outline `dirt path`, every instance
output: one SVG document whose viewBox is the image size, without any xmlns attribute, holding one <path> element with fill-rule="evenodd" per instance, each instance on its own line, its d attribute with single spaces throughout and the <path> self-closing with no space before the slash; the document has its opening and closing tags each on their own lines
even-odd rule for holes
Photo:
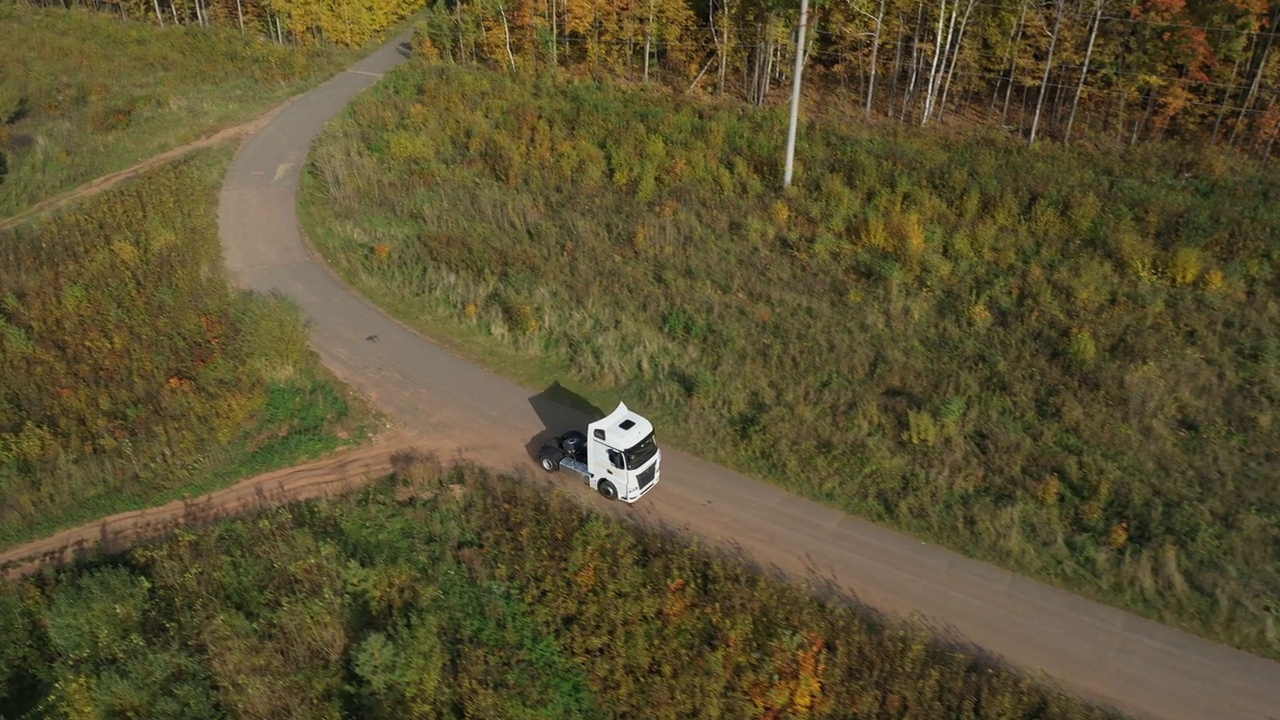
<svg viewBox="0 0 1280 720">
<path fill-rule="evenodd" d="M 263 115 L 251 121 L 223 129 L 186 144 L 147 159 L 130 167 L 95 179 L 75 189 L 39 202 L 27 209 L 0 222 L 0 232 L 12 229 L 40 215 L 107 190 L 144 172 L 200 149 L 211 147 L 229 141 L 247 137 L 263 128 L 286 107 L 302 96 L 296 96 L 278 105 Z"/>
<path fill-rule="evenodd" d="M 820 575 L 868 605 L 890 615 L 916 617 L 1031 674 L 1042 674 L 1075 692 L 1137 716 L 1170 720 L 1280 720 L 1280 664 L 1243 653 L 1041 584 L 846 515 L 683 453 L 666 451 L 661 485 L 634 507 L 607 506 L 610 512 L 678 529 L 744 551 L 759 562 L 796 575 Z M 244 142 L 225 179 L 219 210 L 220 231 L 227 268 L 243 287 L 291 295 L 311 324 L 313 345 L 329 367 L 393 418 L 410 446 L 449 461 L 450 456 L 484 463 L 500 471 L 527 474 L 533 466 L 524 448 L 549 432 L 586 423 L 581 413 L 536 403 L 535 393 L 468 363 L 395 321 L 342 283 L 304 242 L 296 217 L 296 188 L 310 145 L 327 120 L 404 58 L 402 37 L 282 109 Z M 152 528 L 230 512 L 265 502 L 309 496 L 390 469 L 396 450 L 389 444 L 258 478 L 203 499 L 192 512 L 190 503 L 119 516 L 29 546 L 37 557 L 63 558 L 99 538 L 118 548 Z M 607 505 L 564 480 L 565 486 L 602 510 Z"/>
<path fill-rule="evenodd" d="M 314 498 L 346 490 L 382 476 L 410 461 L 419 442 L 403 432 L 392 432 L 370 444 L 339 453 L 318 461 L 261 475 L 197 498 L 174 501 L 158 507 L 119 513 L 0 553 L 0 576 L 10 579 L 26 576 L 44 568 L 70 562 L 99 550 L 113 553 L 184 526 L 207 523 L 256 508 Z"/>
</svg>

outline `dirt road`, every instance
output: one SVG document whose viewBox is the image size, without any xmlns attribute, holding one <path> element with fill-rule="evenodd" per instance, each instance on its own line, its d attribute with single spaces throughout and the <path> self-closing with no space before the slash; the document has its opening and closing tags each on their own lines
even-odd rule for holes
<svg viewBox="0 0 1280 720">
<path fill-rule="evenodd" d="M 246 137 L 261 129 L 297 97 L 282 103 L 256 119 L 211 133 L 201 138 L 150 158 L 122 170 L 95 179 L 75 189 L 40 202 L 21 212 L 0 221 L 0 231 L 12 229 L 39 215 L 78 201 L 111 188 L 144 172 L 199 149 L 210 147 L 232 140 Z"/>
<path fill-rule="evenodd" d="M 13 579 L 34 573 L 46 567 L 70 562 L 97 552 L 113 553 L 121 551 L 139 542 L 184 526 L 209 523 L 257 508 L 315 498 L 345 491 L 384 476 L 415 459 L 420 448 L 429 444 L 400 431 L 393 431 L 379 438 L 373 443 L 335 454 L 328 458 L 246 479 L 224 489 L 195 498 L 178 500 L 157 507 L 120 513 L 23 545 L 0 552 L 0 578 Z"/>
<path fill-rule="evenodd" d="M 916 617 L 1033 674 L 1042 673 L 1075 692 L 1137 716 L 1173 720 L 1280 720 L 1280 664 L 1264 660 L 1069 594 L 840 513 L 682 453 L 666 451 L 662 484 L 635 507 L 608 506 L 609 511 L 672 526 L 714 541 L 737 546 L 763 563 L 797 575 L 820 574 L 887 614 Z M 245 287 L 285 293 L 295 299 L 312 325 L 312 342 L 328 366 L 394 418 L 398 427 L 420 440 L 413 445 L 447 460 L 456 457 L 478 461 L 504 471 L 534 472 L 525 447 L 548 431 L 586 422 L 582 414 L 534 399 L 536 394 L 470 364 L 391 319 L 340 282 L 303 242 L 296 219 L 296 189 L 309 146 L 326 121 L 401 60 L 407 49 L 403 37 L 283 109 L 244 143 L 225 180 L 219 212 L 224 255 L 233 277 Z M 300 471 L 307 477 L 281 491 L 304 494 L 328 481 L 322 463 Z M 364 459 L 366 474 L 391 466 L 385 447 Z M 231 493 L 211 504 L 245 502 L 245 496 Z M 605 502 L 576 492 L 603 509 Z"/>
</svg>

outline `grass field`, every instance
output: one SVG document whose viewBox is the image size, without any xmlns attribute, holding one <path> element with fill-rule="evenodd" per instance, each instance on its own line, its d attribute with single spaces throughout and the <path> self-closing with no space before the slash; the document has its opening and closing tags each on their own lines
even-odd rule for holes
<svg viewBox="0 0 1280 720">
<path fill-rule="evenodd" d="M 225 30 L 173 26 L 162 28 L 123 22 L 109 13 L 0 3 L 0 37 L 22 39 L 0 44 L 0 156 L 0 218 L 11 216 L 39 201 L 212 132 L 248 120 L 332 74 L 359 56 L 360 49 L 283 47 Z"/>
<path fill-rule="evenodd" d="M 223 274 L 216 222 L 217 188 L 235 149 L 227 145 L 160 168 L 53 219 L 0 234 L 0 461 L 0 548 L 116 512 L 147 507 L 218 488 L 243 477 L 297 463 L 362 439 L 374 425 L 365 405 L 318 364 L 295 308 L 284 299 L 233 292 Z"/>
<path fill-rule="evenodd" d="M 108 563 L 72 568 L 33 582 L 0 584 L 0 707 L 44 709 L 32 717 L 157 715 L 192 719 L 228 717 L 385 718 L 646 718 L 832 718 L 1101 719 L 1108 714 L 978 659 L 938 645 L 924 631 L 870 621 L 839 600 L 828 603 L 736 560 L 708 555 L 686 541 L 639 532 L 633 525 L 584 511 L 574 500 L 468 468 L 421 464 L 359 495 L 265 511 L 134 550 Z"/>
<path fill-rule="evenodd" d="M 696 103 L 664 93 L 434 66 L 417 61 L 390 75 L 325 131 L 305 177 L 304 224 L 321 250 L 356 287 L 406 320 L 535 388 L 557 379 L 603 407 L 619 397 L 655 416 L 667 440 L 798 492 L 1090 596 L 1264 655 L 1280 657 L 1280 449 L 1276 415 L 1280 392 L 1280 179 L 1279 172 L 1168 144 L 1101 153 L 1043 145 L 1028 148 L 982 134 L 871 133 L 838 117 L 818 117 L 803 126 L 795 187 L 779 192 L 785 112 Z"/>
</svg>

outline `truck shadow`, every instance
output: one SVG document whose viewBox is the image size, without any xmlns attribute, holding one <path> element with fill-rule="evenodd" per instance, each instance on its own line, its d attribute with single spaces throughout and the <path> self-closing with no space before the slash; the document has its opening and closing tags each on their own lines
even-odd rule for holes
<svg viewBox="0 0 1280 720">
<path fill-rule="evenodd" d="M 540 393 L 529 398 L 530 405 L 538 416 L 544 429 L 528 441 L 525 448 L 531 460 L 537 461 L 539 451 L 543 444 L 552 438 L 575 428 L 585 433 L 587 423 L 602 418 L 607 414 L 579 395 L 556 381 Z"/>
</svg>

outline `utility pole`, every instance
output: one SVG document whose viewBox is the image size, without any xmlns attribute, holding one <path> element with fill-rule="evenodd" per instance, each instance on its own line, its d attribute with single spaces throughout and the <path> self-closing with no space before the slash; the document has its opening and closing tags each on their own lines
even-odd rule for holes
<svg viewBox="0 0 1280 720">
<path fill-rule="evenodd" d="M 801 86 L 801 75 L 804 62 L 805 34 L 807 20 L 808 0 L 801 0 L 801 6 L 799 23 L 797 35 L 797 46 L 791 103 L 783 188 L 788 188 L 792 178 L 799 102 Z"/>
</svg>

